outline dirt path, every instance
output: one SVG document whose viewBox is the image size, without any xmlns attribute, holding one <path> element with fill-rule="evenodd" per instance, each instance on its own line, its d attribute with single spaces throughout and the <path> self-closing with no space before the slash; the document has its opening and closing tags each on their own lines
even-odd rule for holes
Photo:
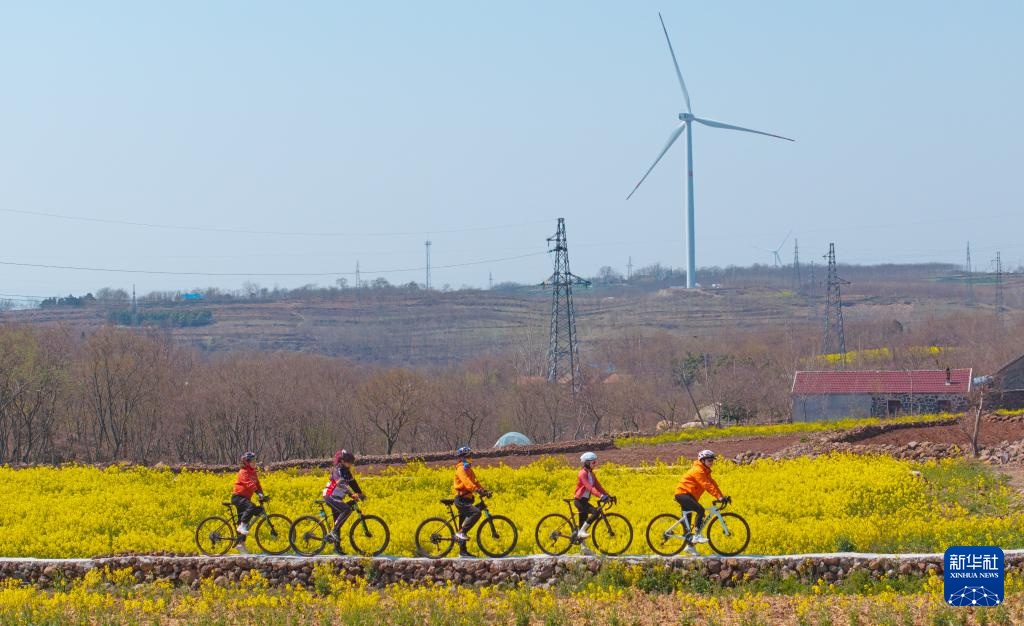
<svg viewBox="0 0 1024 626">
<path fill-rule="evenodd" d="M 787 447 L 801 440 L 805 435 L 788 435 L 776 437 L 743 438 L 706 442 L 669 443 L 650 446 L 641 446 L 597 451 L 600 462 L 634 466 L 661 461 L 667 463 L 674 463 L 681 458 L 693 460 L 700 450 L 707 448 L 726 458 L 731 458 L 742 452 L 755 451 L 771 454 Z M 474 460 L 475 467 L 492 467 L 504 464 L 510 467 L 521 467 L 537 461 L 542 456 L 511 456 L 495 458 L 482 458 Z M 559 459 L 571 466 L 579 465 L 579 453 L 555 453 L 542 455 Z M 388 466 L 380 465 L 359 465 L 358 473 L 372 475 L 382 471 Z M 426 462 L 427 467 L 435 467 L 453 465 L 453 461 Z"/>
</svg>

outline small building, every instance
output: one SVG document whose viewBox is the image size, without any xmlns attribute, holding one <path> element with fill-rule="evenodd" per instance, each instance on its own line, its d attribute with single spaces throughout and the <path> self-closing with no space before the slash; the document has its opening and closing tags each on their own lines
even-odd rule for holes
<svg viewBox="0 0 1024 626">
<path fill-rule="evenodd" d="M 1024 355 L 1011 361 L 1005 365 L 989 378 L 988 385 L 989 391 L 986 395 L 985 405 L 995 408 L 1014 409 L 1024 408 Z"/>
<path fill-rule="evenodd" d="M 971 390 L 972 372 L 970 368 L 940 370 L 852 371 L 799 371 L 795 374 L 792 389 L 792 422 L 835 420 L 846 418 L 883 417 L 899 415 L 965 411 L 968 405 L 968 396 Z"/>
</svg>

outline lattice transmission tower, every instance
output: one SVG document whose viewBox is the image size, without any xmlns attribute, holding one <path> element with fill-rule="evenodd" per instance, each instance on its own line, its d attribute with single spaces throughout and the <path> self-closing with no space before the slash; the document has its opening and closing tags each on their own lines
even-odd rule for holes
<svg viewBox="0 0 1024 626">
<path fill-rule="evenodd" d="M 590 286 L 590 282 L 572 274 L 570 270 L 564 218 L 558 218 L 557 233 L 547 239 L 549 245 L 553 242 L 555 246 L 548 251 L 555 254 L 553 275 L 542 284 L 552 288 L 552 297 L 548 359 L 547 380 L 551 382 L 562 380 L 566 375 L 570 376 L 573 393 L 578 392 L 582 384 L 572 292 L 573 285 Z"/>
<path fill-rule="evenodd" d="M 1004 308 L 1004 299 L 1002 273 L 1001 254 L 997 250 L 995 262 L 995 269 L 996 273 L 995 278 L 995 304 L 997 317 L 1002 320 Z"/>
<path fill-rule="evenodd" d="M 799 256 L 798 240 L 794 238 L 794 253 L 793 272 L 794 292 L 799 293 L 801 292 L 801 272 Z"/>
<path fill-rule="evenodd" d="M 970 246 L 970 242 L 967 242 L 965 270 L 967 291 L 967 305 L 973 305 L 974 303 L 973 285 L 972 268 Z"/>
<path fill-rule="evenodd" d="M 842 362 L 845 366 L 846 358 L 846 351 L 841 298 L 841 285 L 850 283 L 838 277 L 836 266 L 834 243 L 830 243 L 829 251 L 826 256 L 828 260 L 827 281 L 827 292 L 823 346 L 824 354 L 839 354 Z"/>
</svg>

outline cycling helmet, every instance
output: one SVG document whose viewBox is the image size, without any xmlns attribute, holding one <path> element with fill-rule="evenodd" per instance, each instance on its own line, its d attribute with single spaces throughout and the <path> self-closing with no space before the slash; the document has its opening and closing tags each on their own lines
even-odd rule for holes
<svg viewBox="0 0 1024 626">
<path fill-rule="evenodd" d="M 352 453 L 344 449 L 342 449 L 337 451 L 334 455 L 333 460 L 335 465 L 336 465 L 343 461 L 350 463 L 355 463 L 355 455 Z"/>
<path fill-rule="evenodd" d="M 247 451 L 241 455 L 240 460 L 244 462 L 247 461 L 252 461 L 256 459 L 256 454 L 251 451 Z"/>
<path fill-rule="evenodd" d="M 472 449 L 468 446 L 462 446 L 457 449 L 456 453 L 459 458 L 463 458 L 468 456 L 472 453 Z"/>
<path fill-rule="evenodd" d="M 592 462 L 597 461 L 597 455 L 593 452 L 586 452 L 580 457 L 580 461 L 585 464 Z"/>
<path fill-rule="evenodd" d="M 703 461 L 704 460 L 714 460 L 716 457 L 715 453 L 710 450 L 706 449 L 699 452 L 696 459 Z"/>
</svg>

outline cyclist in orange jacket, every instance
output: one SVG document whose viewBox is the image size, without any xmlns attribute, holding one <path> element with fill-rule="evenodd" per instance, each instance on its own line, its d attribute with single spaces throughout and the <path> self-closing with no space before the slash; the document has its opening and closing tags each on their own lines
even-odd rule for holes
<svg viewBox="0 0 1024 626">
<path fill-rule="evenodd" d="M 705 508 L 698 502 L 706 490 L 715 498 L 721 500 L 726 498 L 711 475 L 712 468 L 716 455 L 710 450 L 705 449 L 698 453 L 697 459 L 692 466 L 681 478 L 675 491 L 675 499 L 679 504 L 684 515 L 688 512 L 694 512 L 696 516 L 691 530 L 694 534 L 692 538 L 692 543 L 707 543 L 706 537 L 699 532 L 705 515 Z M 692 545 L 688 545 L 686 550 L 688 554 L 695 555 L 696 551 Z"/>
<path fill-rule="evenodd" d="M 485 489 L 478 481 L 472 468 L 469 456 L 473 452 L 469 446 L 462 446 L 456 452 L 459 459 L 453 483 L 455 494 L 454 502 L 459 513 L 460 527 L 454 538 L 459 544 L 460 557 L 473 557 L 467 550 L 468 533 L 482 515 L 480 508 L 474 505 L 474 497 L 477 492 L 486 497 L 490 497 L 491 492 Z"/>
<path fill-rule="evenodd" d="M 237 508 L 239 523 L 237 529 L 239 537 L 235 548 L 242 554 L 248 554 L 245 544 L 249 530 L 249 521 L 255 516 L 263 513 L 263 507 L 252 502 L 252 496 L 257 495 L 260 503 L 268 499 L 264 494 L 257 474 L 257 470 L 253 462 L 257 456 L 254 452 L 249 451 L 240 456 L 241 467 L 236 477 L 230 502 Z"/>
</svg>

